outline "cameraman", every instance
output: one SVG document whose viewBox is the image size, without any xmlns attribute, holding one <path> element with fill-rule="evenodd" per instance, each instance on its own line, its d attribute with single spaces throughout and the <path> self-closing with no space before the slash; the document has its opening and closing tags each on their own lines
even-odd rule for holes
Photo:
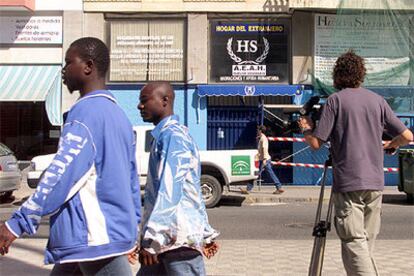
<svg viewBox="0 0 414 276">
<path fill-rule="evenodd" d="M 382 196 L 384 185 L 383 158 L 383 149 L 394 149 L 407 144 L 413 140 L 413 135 L 395 115 L 384 99 L 373 92 L 361 87 L 366 71 L 363 58 L 357 55 L 352 50 L 338 57 L 333 72 L 334 85 L 339 91 L 328 98 L 321 115 L 320 121 L 314 129 L 314 122 L 308 117 L 301 117 L 299 124 L 305 137 L 306 142 L 314 149 L 319 149 L 324 142 L 330 141 L 333 169 L 333 201 L 335 208 L 335 227 L 342 244 L 342 257 L 345 269 L 348 275 L 379 275 L 373 257 L 374 242 L 379 231 Z M 384 130 L 393 137 L 393 141 L 388 141 L 382 147 L 382 137 Z"/>
</svg>

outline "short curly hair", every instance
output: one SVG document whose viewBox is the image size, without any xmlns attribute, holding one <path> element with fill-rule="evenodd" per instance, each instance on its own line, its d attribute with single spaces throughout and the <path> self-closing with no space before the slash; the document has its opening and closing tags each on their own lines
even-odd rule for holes
<svg viewBox="0 0 414 276">
<path fill-rule="evenodd" d="M 356 54 L 355 54 L 353 50 L 349 50 L 349 51 L 341 55 L 337 60 L 334 67 L 333 74 L 334 87 L 338 89 L 352 88 L 356 88 L 360 86 L 363 82 L 366 74 L 366 70 L 365 66 L 364 59 Z"/>
<path fill-rule="evenodd" d="M 109 54 L 109 50 L 103 41 L 97 38 L 93 37 L 83 37 L 73 42 L 70 47 L 76 48 L 80 58 L 85 61 L 91 59 L 95 63 L 98 73 L 100 77 L 105 77 L 109 67 L 110 58 Z"/>
<path fill-rule="evenodd" d="M 261 133 L 265 133 L 267 129 L 264 125 L 258 125 L 257 127 L 257 131 L 260 131 Z"/>
</svg>

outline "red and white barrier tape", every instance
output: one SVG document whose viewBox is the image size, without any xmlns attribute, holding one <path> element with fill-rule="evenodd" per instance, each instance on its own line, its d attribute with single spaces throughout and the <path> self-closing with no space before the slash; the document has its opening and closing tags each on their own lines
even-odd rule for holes
<svg viewBox="0 0 414 276">
<path fill-rule="evenodd" d="M 278 166 L 282 166 L 297 167 L 314 168 L 323 169 L 324 167 L 324 165 L 320 164 L 312 164 L 298 163 L 282 162 L 276 161 L 272 161 L 272 164 Z M 384 172 L 397 172 L 400 170 L 397 168 L 384 168 Z M 330 166 L 329 168 L 331 168 Z"/>
<path fill-rule="evenodd" d="M 268 137 L 268 140 L 271 141 L 279 141 L 296 142 L 305 142 L 305 139 L 303 138 L 299 138 L 283 137 Z"/>
<path fill-rule="evenodd" d="M 305 140 L 304 138 L 300 138 L 284 137 L 268 137 L 268 140 L 271 141 L 275 141 L 292 142 L 305 142 Z M 414 142 L 410 142 L 409 145 L 414 145 Z M 384 144 L 384 141 L 383 142 Z"/>
</svg>

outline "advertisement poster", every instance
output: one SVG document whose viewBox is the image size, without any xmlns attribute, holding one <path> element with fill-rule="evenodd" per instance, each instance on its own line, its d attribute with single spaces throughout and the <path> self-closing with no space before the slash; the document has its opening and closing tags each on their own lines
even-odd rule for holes
<svg viewBox="0 0 414 276">
<path fill-rule="evenodd" d="M 384 80 L 381 74 L 392 75 L 392 71 L 400 73 L 388 79 L 386 85 L 408 85 L 410 75 L 408 66 L 409 60 L 409 45 L 404 39 L 405 34 L 409 34 L 408 25 L 405 26 L 374 15 L 366 14 L 362 17 L 359 15 L 341 15 L 340 18 L 333 14 L 315 14 L 315 20 L 314 69 L 315 77 L 327 84 L 332 84 L 332 74 L 334 63 L 339 56 L 352 48 L 359 55 L 365 58 L 365 62 L 367 71 L 367 75 L 365 84 L 370 85 L 381 85 Z M 377 75 L 379 80 L 375 81 Z M 400 18 L 401 22 L 405 22 Z"/>
<path fill-rule="evenodd" d="M 62 44 L 62 27 L 63 25 L 62 16 L 0 16 L 0 43 L 3 44 Z"/>
<path fill-rule="evenodd" d="M 210 46 L 211 81 L 220 82 L 262 82 L 287 83 L 289 79 L 289 25 L 289 21 L 284 19 L 278 19 L 277 21 L 255 22 L 242 22 L 212 21 L 211 28 L 211 48 Z"/>
</svg>

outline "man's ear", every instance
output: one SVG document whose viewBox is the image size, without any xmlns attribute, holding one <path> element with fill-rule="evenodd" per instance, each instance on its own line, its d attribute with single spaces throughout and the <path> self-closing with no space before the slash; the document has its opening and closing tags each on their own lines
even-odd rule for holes
<svg viewBox="0 0 414 276">
<path fill-rule="evenodd" d="M 169 97 L 168 96 L 164 96 L 163 99 L 163 105 L 164 107 L 167 106 L 169 101 Z"/>
<path fill-rule="evenodd" d="M 90 75 L 91 74 L 93 70 L 94 64 L 93 60 L 89 59 L 89 60 L 85 62 L 86 65 L 84 69 L 84 73 L 87 75 Z"/>
</svg>

